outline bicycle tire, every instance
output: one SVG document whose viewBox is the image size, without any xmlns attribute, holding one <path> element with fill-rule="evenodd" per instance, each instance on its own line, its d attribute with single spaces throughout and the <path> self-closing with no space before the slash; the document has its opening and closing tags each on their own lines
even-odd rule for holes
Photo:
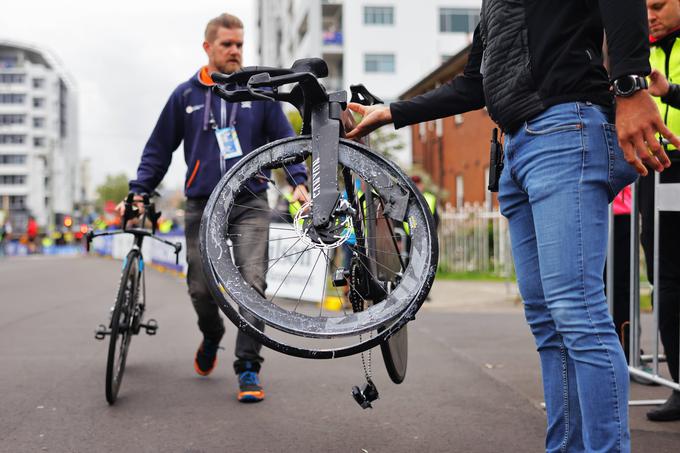
<svg viewBox="0 0 680 453">
<path fill-rule="evenodd" d="M 409 266 L 401 277 L 401 282 L 385 301 L 371 306 L 367 310 L 334 318 L 322 315 L 313 317 L 285 310 L 258 294 L 243 277 L 231 254 L 229 242 L 229 215 L 236 203 L 236 197 L 247 189 L 248 182 L 254 178 L 268 179 L 263 170 L 303 161 L 311 155 L 311 139 L 308 135 L 273 142 L 249 154 L 236 163 L 217 185 L 206 205 L 201 222 L 200 239 L 201 258 L 208 285 L 222 311 L 240 329 L 263 344 L 282 353 L 300 357 L 322 359 L 341 357 L 359 353 L 377 345 L 398 331 L 415 316 L 431 287 L 437 267 L 438 247 L 433 220 L 423 196 L 398 166 L 360 144 L 340 139 L 338 158 L 339 165 L 351 169 L 394 209 L 394 203 L 403 203 L 403 220 L 409 221 L 412 236 Z M 243 309 L 280 332 L 307 339 L 328 339 L 344 337 L 355 337 L 368 332 L 376 332 L 357 343 L 328 348 L 292 345 L 267 335 L 238 313 Z"/>
<path fill-rule="evenodd" d="M 117 399 L 124 373 L 130 343 L 133 332 L 130 324 L 136 304 L 138 284 L 138 265 L 139 251 L 133 249 L 128 254 L 125 259 L 115 304 L 111 319 L 109 348 L 107 358 L 106 381 L 106 399 L 109 405 L 113 405 Z"/>
</svg>

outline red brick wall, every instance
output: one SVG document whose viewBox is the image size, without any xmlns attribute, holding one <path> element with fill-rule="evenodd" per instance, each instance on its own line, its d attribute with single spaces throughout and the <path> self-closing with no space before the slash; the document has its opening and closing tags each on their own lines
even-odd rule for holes
<svg viewBox="0 0 680 453">
<path fill-rule="evenodd" d="M 457 200 L 456 185 L 456 176 L 462 175 L 464 184 L 464 203 L 484 203 L 486 199 L 486 173 L 489 162 L 489 146 L 493 124 L 484 109 L 460 115 L 462 123 L 457 125 L 455 117 L 449 117 L 442 120 L 442 136 L 438 138 L 435 120 L 425 124 L 425 135 L 421 138 L 419 125 L 411 126 L 412 138 L 413 163 L 423 168 L 430 176 L 435 184 L 448 191 L 449 199 L 440 201 L 444 203 L 449 202 L 454 206 Z"/>
</svg>

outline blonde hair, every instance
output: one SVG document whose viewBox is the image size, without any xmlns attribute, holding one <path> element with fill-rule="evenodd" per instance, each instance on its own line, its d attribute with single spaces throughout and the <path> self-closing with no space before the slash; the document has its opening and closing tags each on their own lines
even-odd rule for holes
<svg viewBox="0 0 680 453">
<path fill-rule="evenodd" d="M 227 13 L 223 13 L 209 21 L 206 27 L 204 37 L 205 37 L 205 41 L 210 42 L 214 41 L 216 39 L 217 31 L 221 26 L 228 29 L 243 29 L 243 24 L 241 20 L 237 17 L 233 15 Z"/>
</svg>

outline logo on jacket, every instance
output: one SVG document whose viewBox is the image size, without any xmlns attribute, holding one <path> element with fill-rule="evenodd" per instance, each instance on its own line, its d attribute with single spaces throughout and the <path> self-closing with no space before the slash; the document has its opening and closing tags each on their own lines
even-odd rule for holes
<svg viewBox="0 0 680 453">
<path fill-rule="evenodd" d="M 190 114 L 195 111 L 202 109 L 204 106 L 204 104 L 199 104 L 201 105 L 197 105 L 191 106 L 192 105 L 187 106 L 185 110 L 187 114 Z"/>
<path fill-rule="evenodd" d="M 246 108 L 251 108 L 251 101 L 242 101 L 241 103 L 241 107 L 245 109 Z"/>
</svg>

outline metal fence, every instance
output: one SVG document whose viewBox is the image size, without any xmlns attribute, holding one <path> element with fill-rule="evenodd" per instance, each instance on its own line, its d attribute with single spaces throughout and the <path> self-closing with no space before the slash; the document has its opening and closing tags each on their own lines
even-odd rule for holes
<svg viewBox="0 0 680 453">
<path fill-rule="evenodd" d="M 485 273 L 505 277 L 513 276 L 514 272 L 507 221 L 498 211 L 489 211 L 478 205 L 467 206 L 462 208 L 454 208 L 449 205 L 439 212 L 440 221 L 438 230 L 440 254 L 439 261 L 439 269 L 444 272 L 474 272 Z"/>
</svg>

